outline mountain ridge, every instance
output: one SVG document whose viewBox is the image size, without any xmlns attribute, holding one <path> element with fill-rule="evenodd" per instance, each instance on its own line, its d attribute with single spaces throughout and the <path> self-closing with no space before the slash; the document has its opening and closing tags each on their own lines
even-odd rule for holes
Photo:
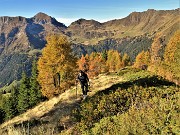
<svg viewBox="0 0 180 135">
<path fill-rule="evenodd" d="M 30 18 L 20 17 L 22 16 L 12 17 L 4 16 L 0 17 L 0 77 L 0 87 L 10 83 L 16 79 L 20 79 L 21 74 L 23 69 L 24 70 L 29 73 L 31 65 L 30 64 L 34 56 L 38 56 L 41 51 L 44 47 L 46 43 L 46 39 L 45 39 L 48 34 L 61 34 L 67 37 L 70 42 L 74 45 L 73 50 L 80 56 L 88 52 L 92 52 L 86 49 L 95 50 L 102 50 L 105 45 L 106 49 L 121 48 L 119 51 L 124 53 L 128 53 L 127 44 L 129 49 L 131 44 L 136 43 L 136 46 L 132 47 L 137 50 L 132 50 L 131 52 L 139 53 L 143 47 L 138 46 L 143 46 L 143 42 L 147 43 L 145 40 L 153 39 L 153 36 L 161 31 L 162 35 L 166 35 L 166 42 L 168 39 L 177 29 L 180 29 L 179 24 L 180 20 L 179 13 L 179 8 L 172 10 L 155 10 L 151 9 L 143 12 L 134 12 L 130 14 L 125 18 L 112 20 L 102 23 L 92 19 L 91 20 L 81 19 L 77 20 L 67 27 L 63 23 L 59 22 L 54 18 L 44 13 L 40 12 L 34 16 Z M 146 45 L 146 49 L 150 46 L 150 42 Z M 98 48 L 98 45 L 100 49 L 95 49 L 95 47 Z M 130 56 L 134 59 L 135 56 Z"/>
</svg>

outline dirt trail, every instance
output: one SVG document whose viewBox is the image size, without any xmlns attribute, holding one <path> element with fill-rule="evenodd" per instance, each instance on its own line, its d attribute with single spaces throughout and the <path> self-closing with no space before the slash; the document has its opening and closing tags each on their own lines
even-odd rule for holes
<svg viewBox="0 0 180 135">
<path fill-rule="evenodd" d="M 78 107 L 80 102 L 81 102 L 80 98 L 81 92 L 80 87 L 78 84 L 77 91 L 78 95 L 76 98 L 76 87 L 73 87 L 57 97 L 55 97 L 48 101 L 43 102 L 38 105 L 32 109 L 29 110 L 23 114 L 20 115 L 0 125 L 0 130 L 6 128 L 15 124 L 19 124 L 26 121 L 35 120 L 39 121 L 42 123 L 46 123 L 50 125 L 53 125 L 53 128 L 63 128 L 67 128 L 71 126 L 73 124 L 70 117 L 71 112 L 74 108 Z M 90 80 L 91 87 L 90 88 L 91 92 L 88 93 L 88 96 L 92 96 L 97 92 L 104 89 L 108 88 L 114 84 L 115 84 L 122 81 L 122 78 L 116 75 L 104 75 L 102 74 L 97 77 Z"/>
</svg>

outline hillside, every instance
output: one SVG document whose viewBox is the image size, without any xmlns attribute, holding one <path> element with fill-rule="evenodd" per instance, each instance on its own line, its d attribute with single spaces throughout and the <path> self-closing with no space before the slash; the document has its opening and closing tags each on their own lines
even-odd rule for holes
<svg viewBox="0 0 180 135">
<path fill-rule="evenodd" d="M 0 84 L 0 88 L 11 83 L 15 80 L 20 80 L 22 71 L 26 71 L 29 76 L 30 74 L 31 64 L 34 57 L 38 58 L 39 55 L 41 55 L 41 49 L 45 47 L 46 41 L 45 37 L 49 34 L 63 34 L 72 42 L 73 46 L 73 52 L 78 56 L 96 51 L 97 52 L 102 52 L 103 50 L 116 49 L 122 54 L 127 52 L 133 62 L 137 54 L 143 50 L 148 50 L 151 45 L 153 38 L 156 33 L 161 32 L 165 37 L 165 44 L 169 38 L 179 27 L 179 8 L 174 10 L 149 10 L 142 12 L 134 12 L 126 17 L 121 19 L 113 20 L 103 23 L 93 20 L 80 19 L 74 22 L 70 26 L 66 27 L 63 23 L 59 22 L 54 18 L 44 13 L 38 13 L 33 17 L 29 18 L 21 17 L 22 16 L 14 17 L 10 17 L 6 16 L 0 17 Z"/>
<path fill-rule="evenodd" d="M 14 118 L 9 121 L 5 122 L 4 124 L 0 125 L 0 134 L 4 129 L 8 129 L 15 125 L 20 125 L 23 123 L 27 124 L 27 121 L 31 121 L 29 123 L 33 122 L 32 123 L 33 130 L 37 128 L 38 128 L 39 131 L 41 127 L 42 126 L 44 130 L 47 128 L 54 130 L 56 130 L 59 128 L 64 128 L 64 126 L 67 128 L 73 124 L 70 115 L 72 110 L 78 107 L 80 103 L 80 98 L 81 92 L 80 87 L 78 84 L 77 95 L 77 99 L 76 96 L 76 87 L 73 87 L 57 97 L 55 97 L 48 101 L 43 102 L 38 105 L 34 108 L 21 115 Z M 90 87 L 91 92 L 89 94 L 90 97 L 94 95 L 97 92 L 110 87 L 114 84 L 115 84 L 122 81 L 122 78 L 115 75 L 101 75 L 91 80 L 91 89 Z M 46 132 L 52 132 L 50 131 L 46 130 L 48 131 Z M 35 125 L 33 123 L 34 121 Z"/>
<path fill-rule="evenodd" d="M 129 68 L 125 68 L 116 73 L 107 74 L 103 74 L 91 80 L 91 86 L 88 99 L 84 101 L 80 102 L 80 90 L 78 85 L 78 98 L 76 98 L 76 87 L 73 87 L 57 97 L 55 97 L 50 100 L 41 103 L 34 108 L 21 115 L 14 118 L 0 125 L 1 134 L 6 135 L 7 131 L 10 134 L 21 134 L 29 132 L 33 134 L 42 134 L 46 135 L 53 134 L 58 134 L 63 130 L 62 134 L 76 134 L 80 133 L 85 134 L 97 134 L 107 133 L 111 134 L 120 133 L 140 133 L 144 132 L 149 133 L 160 133 L 165 134 L 170 132 L 177 134 L 180 130 L 180 123 L 177 121 L 180 117 L 178 113 L 179 105 L 179 87 L 147 71 L 143 71 Z M 129 121 L 123 122 L 122 119 L 127 119 L 126 115 L 128 115 L 129 120 L 133 117 L 134 121 L 130 121 L 131 124 L 124 128 L 122 124 L 128 124 Z M 137 128 L 139 123 L 142 128 Z M 145 125 L 149 121 L 149 127 Z M 143 116 L 141 121 L 139 116 Z M 159 132 L 158 128 L 162 128 Z M 155 105 L 160 104 L 160 107 Z M 166 110 L 163 109 L 165 106 Z M 144 110 L 148 109 L 148 111 Z"/>
</svg>

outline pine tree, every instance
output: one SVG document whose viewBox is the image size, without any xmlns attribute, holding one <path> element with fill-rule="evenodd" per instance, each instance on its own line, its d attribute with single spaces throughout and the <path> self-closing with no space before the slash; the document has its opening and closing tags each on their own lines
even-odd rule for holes
<svg viewBox="0 0 180 135">
<path fill-rule="evenodd" d="M 102 51 L 104 52 L 100 53 L 100 57 L 99 55 L 100 59 L 99 57 L 101 65 L 100 67 L 101 69 L 100 68 L 101 72 L 101 73 L 105 73 L 108 72 L 108 68 L 106 64 L 107 59 L 108 55 L 107 57 L 107 51 Z"/>
<path fill-rule="evenodd" d="M 21 83 L 19 89 L 18 100 L 17 109 L 18 107 L 18 112 L 21 113 L 25 112 L 29 107 L 29 88 L 30 90 L 29 82 L 29 78 L 27 77 L 25 72 L 23 72 L 22 75 Z"/>
<path fill-rule="evenodd" d="M 5 120 L 8 120 L 12 118 L 18 114 L 17 106 L 18 100 L 17 99 L 18 91 L 16 87 L 13 87 L 11 91 L 11 95 L 10 96 L 5 98 L 3 102 L 3 109 L 5 113 Z"/>
<path fill-rule="evenodd" d="M 1 107 L 0 109 L 0 117 L 1 115 L 0 120 L 0 124 L 4 122 L 5 117 L 5 113 L 3 109 Z"/>
<path fill-rule="evenodd" d="M 41 87 L 41 91 L 43 95 L 49 98 L 52 98 L 53 96 L 63 92 L 71 86 L 75 81 L 74 82 L 75 76 L 75 71 L 77 70 L 77 66 L 76 64 L 77 60 L 76 59 L 72 54 L 71 45 L 68 41 L 66 37 L 62 36 L 54 35 L 47 37 L 47 43 L 45 48 L 44 48 L 42 52 L 42 56 L 39 58 L 38 65 L 38 70 L 39 72 L 38 77 L 38 81 Z M 56 82 L 60 82 L 59 85 L 56 85 Z"/>
<path fill-rule="evenodd" d="M 107 51 L 103 51 L 101 55 L 103 60 L 106 61 L 107 61 L 108 55 L 107 56 Z"/>
<path fill-rule="evenodd" d="M 12 87 L 10 100 L 12 103 L 13 110 L 13 114 L 15 117 L 18 113 L 17 104 L 18 106 L 18 99 L 19 91 L 17 87 Z"/>
<path fill-rule="evenodd" d="M 41 101 L 42 95 L 40 90 L 40 86 L 37 80 L 38 73 L 36 61 L 34 58 L 32 65 L 32 69 L 30 81 L 30 86 L 29 97 L 29 101 L 30 107 L 33 107 L 34 106 Z"/>
</svg>

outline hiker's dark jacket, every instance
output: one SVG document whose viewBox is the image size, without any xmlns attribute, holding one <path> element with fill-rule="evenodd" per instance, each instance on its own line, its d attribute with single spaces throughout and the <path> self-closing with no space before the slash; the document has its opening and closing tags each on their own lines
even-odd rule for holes
<svg viewBox="0 0 180 135">
<path fill-rule="evenodd" d="M 81 84 L 84 84 L 89 82 L 89 79 L 86 73 L 81 73 L 81 75 L 79 74 L 77 78 L 79 80 Z"/>
</svg>

